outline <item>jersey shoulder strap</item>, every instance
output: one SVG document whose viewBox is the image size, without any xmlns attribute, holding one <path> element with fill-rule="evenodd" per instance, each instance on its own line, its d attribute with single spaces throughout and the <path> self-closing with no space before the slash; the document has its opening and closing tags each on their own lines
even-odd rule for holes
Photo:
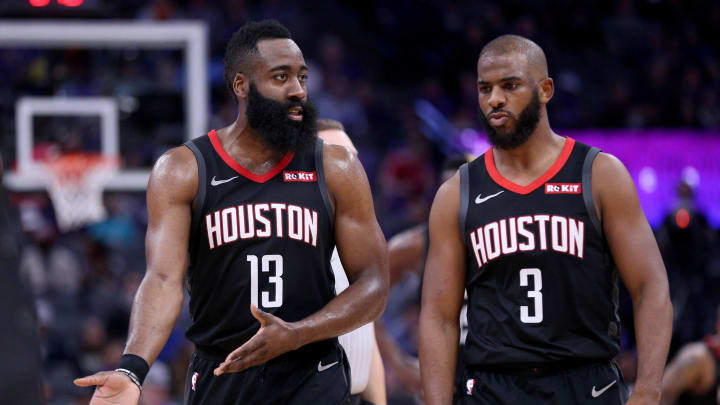
<svg viewBox="0 0 720 405">
<path fill-rule="evenodd" d="M 584 159 L 582 170 L 582 191 L 583 199 L 587 212 L 592 223 L 599 235 L 603 235 L 602 225 L 600 219 L 597 214 L 592 192 L 592 166 L 595 159 L 600 151 L 601 150 L 595 147 L 590 147 Z"/>
<path fill-rule="evenodd" d="M 334 229 L 334 211 L 331 204 L 324 171 L 324 156 L 323 158 L 324 141 L 318 137 L 315 146 L 315 169 L 317 173 L 318 184 L 322 198 L 330 220 L 330 224 Z"/>
<path fill-rule="evenodd" d="M 207 165 L 203 154 L 200 150 L 199 144 L 203 142 L 209 142 L 208 136 L 206 135 L 201 137 L 186 141 L 183 145 L 192 151 L 197 163 L 198 173 L 198 187 L 195 202 L 195 206 L 192 213 L 191 231 L 194 235 L 199 228 L 199 223 L 205 200 L 207 183 Z"/>
<path fill-rule="evenodd" d="M 460 166 L 459 171 L 460 179 L 459 214 L 458 221 L 461 240 L 465 242 L 466 223 L 469 204 L 469 195 L 470 191 L 468 167 L 470 163 L 465 163 Z"/>
</svg>

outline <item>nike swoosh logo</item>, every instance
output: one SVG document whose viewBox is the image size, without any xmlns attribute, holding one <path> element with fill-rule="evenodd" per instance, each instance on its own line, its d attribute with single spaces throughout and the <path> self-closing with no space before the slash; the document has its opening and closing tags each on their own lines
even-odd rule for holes
<svg viewBox="0 0 720 405">
<path fill-rule="evenodd" d="M 504 192 L 504 190 L 502 190 L 496 193 L 482 198 L 480 193 L 476 198 L 475 201 L 476 204 L 480 204 Z"/>
<path fill-rule="evenodd" d="M 320 361 L 318 365 L 318 372 L 322 372 L 332 367 L 338 363 L 337 361 L 323 366 L 322 363 L 322 361 Z"/>
<path fill-rule="evenodd" d="M 211 184 L 212 186 L 216 186 L 221 184 L 226 183 L 233 180 L 240 176 L 236 176 L 228 179 L 221 180 L 217 180 L 216 181 L 215 176 L 212 177 Z"/>
<path fill-rule="evenodd" d="M 618 381 L 616 380 L 615 380 L 609 384 L 601 389 L 597 391 L 594 385 L 592 388 L 591 394 L 593 398 L 595 398 L 601 395 L 611 387 Z"/>
</svg>

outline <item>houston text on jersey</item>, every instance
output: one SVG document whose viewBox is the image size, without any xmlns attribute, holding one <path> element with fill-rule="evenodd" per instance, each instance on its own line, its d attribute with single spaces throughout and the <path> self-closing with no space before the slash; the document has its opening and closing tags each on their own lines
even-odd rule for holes
<svg viewBox="0 0 720 405">
<path fill-rule="evenodd" d="M 479 269 L 484 264 L 503 255 L 513 254 L 517 252 L 527 252 L 539 249 L 544 251 L 550 249 L 557 252 L 566 253 L 583 259 L 584 241 L 584 222 L 576 219 L 555 215 L 543 215 L 513 217 L 491 222 L 470 232 L 470 241 Z"/>
<path fill-rule="evenodd" d="M 318 222 L 318 213 L 314 210 L 296 205 L 281 203 L 259 203 L 255 204 L 245 204 L 217 210 L 205 216 L 209 248 L 214 249 L 215 247 L 241 240 L 256 238 L 268 238 L 272 236 L 279 238 L 288 237 L 295 240 L 302 241 L 313 246 L 317 246 Z"/>
</svg>

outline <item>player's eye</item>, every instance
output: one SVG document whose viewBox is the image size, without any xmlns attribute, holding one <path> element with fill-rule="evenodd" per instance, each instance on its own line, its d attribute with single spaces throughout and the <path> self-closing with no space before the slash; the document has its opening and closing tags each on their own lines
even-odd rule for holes
<svg viewBox="0 0 720 405">
<path fill-rule="evenodd" d="M 304 73 L 302 73 L 298 75 L 299 80 L 302 82 L 306 82 L 308 78 L 308 75 Z"/>
<path fill-rule="evenodd" d="M 491 88 L 490 86 L 480 86 L 479 88 L 479 92 L 482 93 L 489 93 Z"/>
<path fill-rule="evenodd" d="M 516 82 L 509 82 L 504 85 L 505 90 L 506 89 L 509 90 L 513 90 L 517 88 L 518 87 L 518 83 Z"/>
<path fill-rule="evenodd" d="M 273 76 L 278 80 L 283 81 L 287 80 L 288 76 L 286 73 L 280 73 Z"/>
</svg>

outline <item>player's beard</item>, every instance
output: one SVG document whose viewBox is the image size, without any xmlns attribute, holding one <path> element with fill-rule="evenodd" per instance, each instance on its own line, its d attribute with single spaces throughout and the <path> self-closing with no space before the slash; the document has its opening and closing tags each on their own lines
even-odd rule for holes
<svg viewBox="0 0 720 405">
<path fill-rule="evenodd" d="M 250 85 L 246 113 L 249 126 L 256 130 L 265 144 L 274 149 L 285 152 L 290 150 L 299 151 L 307 149 L 315 142 L 317 131 L 317 110 L 315 106 L 309 99 L 305 102 L 299 101 L 290 101 L 283 103 L 264 97 L 251 81 Z M 302 121 L 293 121 L 288 117 L 289 109 L 298 106 L 302 108 Z"/>
<path fill-rule="evenodd" d="M 540 107 L 539 94 L 536 88 L 530 101 L 520 114 L 516 122 L 516 126 L 514 131 L 506 133 L 501 133 L 495 128 L 490 125 L 486 116 L 481 112 L 479 116 L 481 123 L 490 142 L 493 146 L 499 149 L 513 149 L 525 143 L 537 126 L 540 118 Z M 515 119 L 511 114 L 510 118 Z M 493 110 L 491 113 L 497 111 Z"/>
</svg>

